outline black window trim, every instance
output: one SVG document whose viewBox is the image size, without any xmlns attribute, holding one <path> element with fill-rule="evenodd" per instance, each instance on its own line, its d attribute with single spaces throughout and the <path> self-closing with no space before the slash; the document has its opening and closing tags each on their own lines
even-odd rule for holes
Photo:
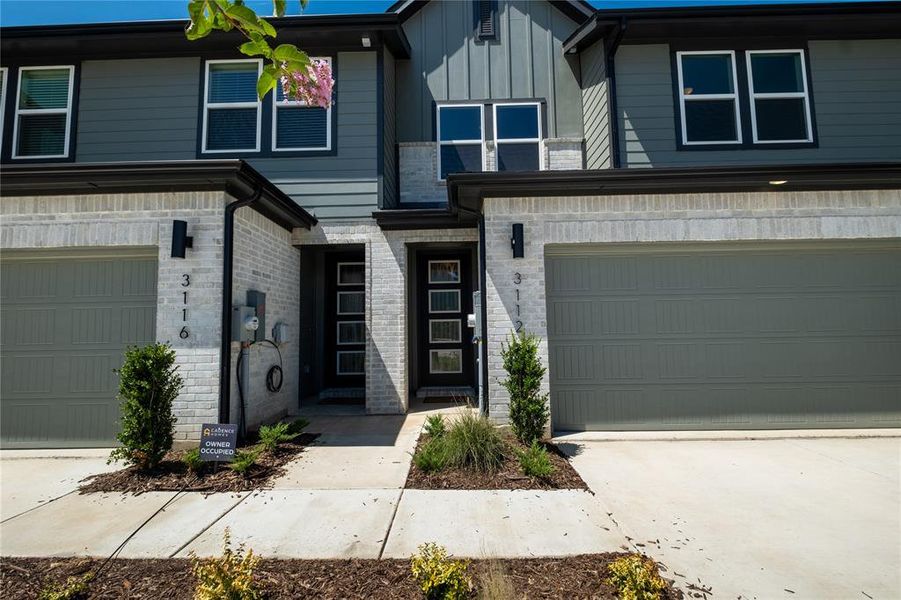
<svg viewBox="0 0 901 600">
<path fill-rule="evenodd" d="M 783 40 L 770 43 L 753 40 L 743 40 L 739 43 L 723 44 L 689 43 L 670 46 L 672 97 L 674 113 L 675 142 L 677 151 L 699 152 L 727 150 L 734 151 L 759 150 L 763 151 L 819 148 L 819 143 L 809 47 L 806 40 Z M 737 74 L 737 87 L 739 103 L 742 143 L 714 143 L 708 144 L 696 143 L 687 145 L 682 143 L 681 111 L 677 53 L 692 51 L 734 51 Z M 812 142 L 754 142 L 750 115 L 751 105 L 746 54 L 750 51 L 762 50 L 789 50 L 802 52 L 806 78 L 808 110 Z"/>
</svg>

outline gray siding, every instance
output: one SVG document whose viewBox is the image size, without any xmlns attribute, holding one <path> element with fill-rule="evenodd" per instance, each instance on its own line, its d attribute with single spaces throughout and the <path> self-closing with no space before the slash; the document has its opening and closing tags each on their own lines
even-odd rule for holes
<svg viewBox="0 0 901 600">
<path fill-rule="evenodd" d="M 551 137 L 582 137 L 582 111 L 578 78 L 578 57 L 566 58 L 562 51 L 562 42 L 576 29 L 576 24 L 546 1 L 498 0 L 498 40 L 479 43 L 474 36 L 473 2 L 430 2 L 403 25 L 413 50 L 411 59 L 398 63 L 398 112 L 405 116 L 398 124 L 398 136 L 401 143 L 433 140 L 434 102 L 450 100 L 479 100 L 521 98 L 546 98 L 548 105 L 547 133 Z"/>
<path fill-rule="evenodd" d="M 335 109 L 337 121 L 336 156 L 248 159 L 249 163 L 276 184 L 302 206 L 321 219 L 370 217 L 373 210 L 377 209 L 378 189 L 377 166 L 377 57 L 375 52 L 344 52 L 338 54 L 336 65 L 336 98 Z"/>
<path fill-rule="evenodd" d="M 850 41 L 811 41 L 809 45 L 814 113 L 819 144 L 817 148 L 768 150 L 762 149 L 718 151 L 676 150 L 675 107 L 672 88 L 670 52 L 668 45 L 624 45 L 618 50 L 616 70 L 622 165 L 628 167 L 652 167 L 720 164 L 841 162 L 901 160 L 901 40 L 854 40 Z"/>
<path fill-rule="evenodd" d="M 385 49 L 383 57 L 383 112 L 384 116 L 383 143 L 382 206 L 387 207 L 395 207 L 398 203 L 397 139 L 396 100 L 396 68 L 395 59 L 389 50 Z"/>
<path fill-rule="evenodd" d="M 582 98 L 584 121 L 585 159 L 586 169 L 602 169 L 611 167 L 609 128 L 608 84 L 606 69 L 606 59 L 603 39 L 582 52 L 581 60 L 582 82 Z"/>
<path fill-rule="evenodd" d="M 79 95 L 76 145 L 76 161 L 81 162 L 180 160 L 196 158 L 197 123 L 201 61 L 199 57 L 181 58 L 87 61 L 82 62 Z"/>
</svg>

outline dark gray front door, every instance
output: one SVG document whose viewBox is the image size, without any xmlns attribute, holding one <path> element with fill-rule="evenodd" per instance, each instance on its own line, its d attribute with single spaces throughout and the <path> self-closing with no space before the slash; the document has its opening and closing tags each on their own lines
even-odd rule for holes
<svg viewBox="0 0 901 600">
<path fill-rule="evenodd" d="M 829 244 L 799 243 L 778 245 L 699 245 L 597 247 L 576 246 L 550 249 L 546 258 L 547 309 L 553 425 L 558 430 L 781 429 L 901 426 L 901 247 L 896 244 L 835 243 Z"/>
<path fill-rule="evenodd" d="M 3 447 L 93 447 L 114 445 L 118 427 L 117 378 L 113 370 L 121 365 L 126 346 L 147 344 L 155 339 L 157 291 L 157 258 L 145 252 L 137 254 L 126 249 L 103 252 L 89 251 L 41 252 L 20 253 L 4 250 L 0 268 L 0 362 L 2 369 L 0 430 Z"/>
</svg>

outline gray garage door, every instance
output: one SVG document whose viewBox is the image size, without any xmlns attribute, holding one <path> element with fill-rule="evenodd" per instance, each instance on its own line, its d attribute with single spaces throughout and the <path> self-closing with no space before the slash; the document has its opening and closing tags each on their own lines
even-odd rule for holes
<svg viewBox="0 0 901 600">
<path fill-rule="evenodd" d="M 115 256 L 109 253 L 68 251 L 64 253 L 21 253 L 4 251 L 0 265 L 0 362 L 2 369 L 0 388 L 0 443 L 7 448 L 110 446 L 115 442 L 119 412 L 116 399 L 117 379 L 112 369 L 120 367 L 124 348 L 129 345 L 147 343 L 155 338 L 157 259 L 147 254 L 117 250 Z"/>
<path fill-rule="evenodd" d="M 773 246 L 619 246 L 613 251 L 581 246 L 549 248 L 546 259 L 550 371 L 553 423 L 556 430 L 665 430 L 878 427 L 901 426 L 901 248 L 897 245 L 797 245 Z"/>
</svg>

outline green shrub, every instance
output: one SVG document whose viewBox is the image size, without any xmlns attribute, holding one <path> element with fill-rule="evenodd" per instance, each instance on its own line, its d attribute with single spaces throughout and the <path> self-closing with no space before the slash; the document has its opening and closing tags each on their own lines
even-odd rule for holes
<svg viewBox="0 0 901 600">
<path fill-rule="evenodd" d="M 265 451 L 274 451 L 279 444 L 292 440 L 299 436 L 301 432 L 291 433 L 291 424 L 282 422 L 269 426 L 262 426 L 259 430 L 259 436 L 260 444 Z"/>
<path fill-rule="evenodd" d="M 133 347 L 126 351 L 124 364 L 117 372 L 119 376 L 119 399 L 121 403 L 122 425 L 117 438 L 122 445 L 111 452 L 110 461 L 122 459 L 129 465 L 135 465 L 141 469 L 151 469 L 157 466 L 172 446 L 175 418 L 172 413 L 172 404 L 182 388 L 183 381 L 176 371 L 174 351 L 166 344 L 155 343 L 141 348 Z"/>
<path fill-rule="evenodd" d="M 413 462 L 417 468 L 427 473 L 439 471 L 443 469 L 447 464 L 447 454 L 443 438 L 433 437 L 419 446 L 413 456 Z"/>
<path fill-rule="evenodd" d="M 527 450 L 517 452 L 519 462 L 524 474 L 530 477 L 541 478 L 547 478 L 554 472 L 554 468 L 551 462 L 546 448 L 536 440 L 532 444 Z"/>
<path fill-rule="evenodd" d="M 479 415 L 471 410 L 464 410 L 457 418 L 453 420 L 447 432 L 441 439 L 444 445 L 448 466 L 471 469 L 481 472 L 491 472 L 497 470 L 504 461 L 505 444 L 498 430 L 485 416 Z"/>
<path fill-rule="evenodd" d="M 425 433 L 434 438 L 442 437 L 446 432 L 446 425 L 445 420 L 442 414 L 434 414 L 427 417 L 424 428 Z"/>
<path fill-rule="evenodd" d="M 290 434 L 300 434 L 311 423 L 306 419 L 302 418 L 298 418 L 293 421 L 289 423 L 288 432 Z"/>
<path fill-rule="evenodd" d="M 205 462 L 201 460 L 199 448 L 193 448 L 184 452 L 181 457 L 181 460 L 191 472 L 198 473 L 203 469 Z"/>
<path fill-rule="evenodd" d="M 471 597 L 472 582 L 467 572 L 469 565 L 468 561 L 449 560 L 446 550 L 434 543 L 427 543 L 419 546 L 419 553 L 411 558 L 411 571 L 420 588 L 428 600 L 460 600 Z"/>
<path fill-rule="evenodd" d="M 238 450 L 235 453 L 235 457 L 232 462 L 228 463 L 228 467 L 235 472 L 245 476 L 251 467 L 255 465 L 257 460 L 264 449 L 260 446 L 255 446 L 248 449 Z"/>
<path fill-rule="evenodd" d="M 68 577 L 65 583 L 48 585 L 39 592 L 38 600 L 81 600 L 89 597 L 89 585 L 94 577 L 94 573 L 90 572 L 79 577 Z"/>
<path fill-rule="evenodd" d="M 617 597 L 623 600 L 659 600 L 666 586 L 658 571 L 657 565 L 650 558 L 636 554 L 615 559 L 608 567 L 609 575 L 605 582 L 617 589 Z"/>
<path fill-rule="evenodd" d="M 507 343 L 502 345 L 501 353 L 505 370 L 508 376 L 501 384 L 508 392 L 510 398 L 509 415 L 514 434 L 523 444 L 530 444 L 543 436 L 549 420 L 548 394 L 541 394 L 541 383 L 546 370 L 542 365 L 538 356 L 538 337 L 522 332 L 509 337 Z"/>
<path fill-rule="evenodd" d="M 221 557 L 201 561 L 192 551 L 191 555 L 192 571 L 197 580 L 194 596 L 195 600 L 257 600 L 264 597 L 254 577 L 254 570 L 258 565 L 260 559 L 254 555 L 252 550 L 248 550 L 245 555 L 243 545 L 239 545 L 236 551 L 231 549 L 230 531 L 227 527 L 224 534 L 224 551 Z"/>
</svg>

